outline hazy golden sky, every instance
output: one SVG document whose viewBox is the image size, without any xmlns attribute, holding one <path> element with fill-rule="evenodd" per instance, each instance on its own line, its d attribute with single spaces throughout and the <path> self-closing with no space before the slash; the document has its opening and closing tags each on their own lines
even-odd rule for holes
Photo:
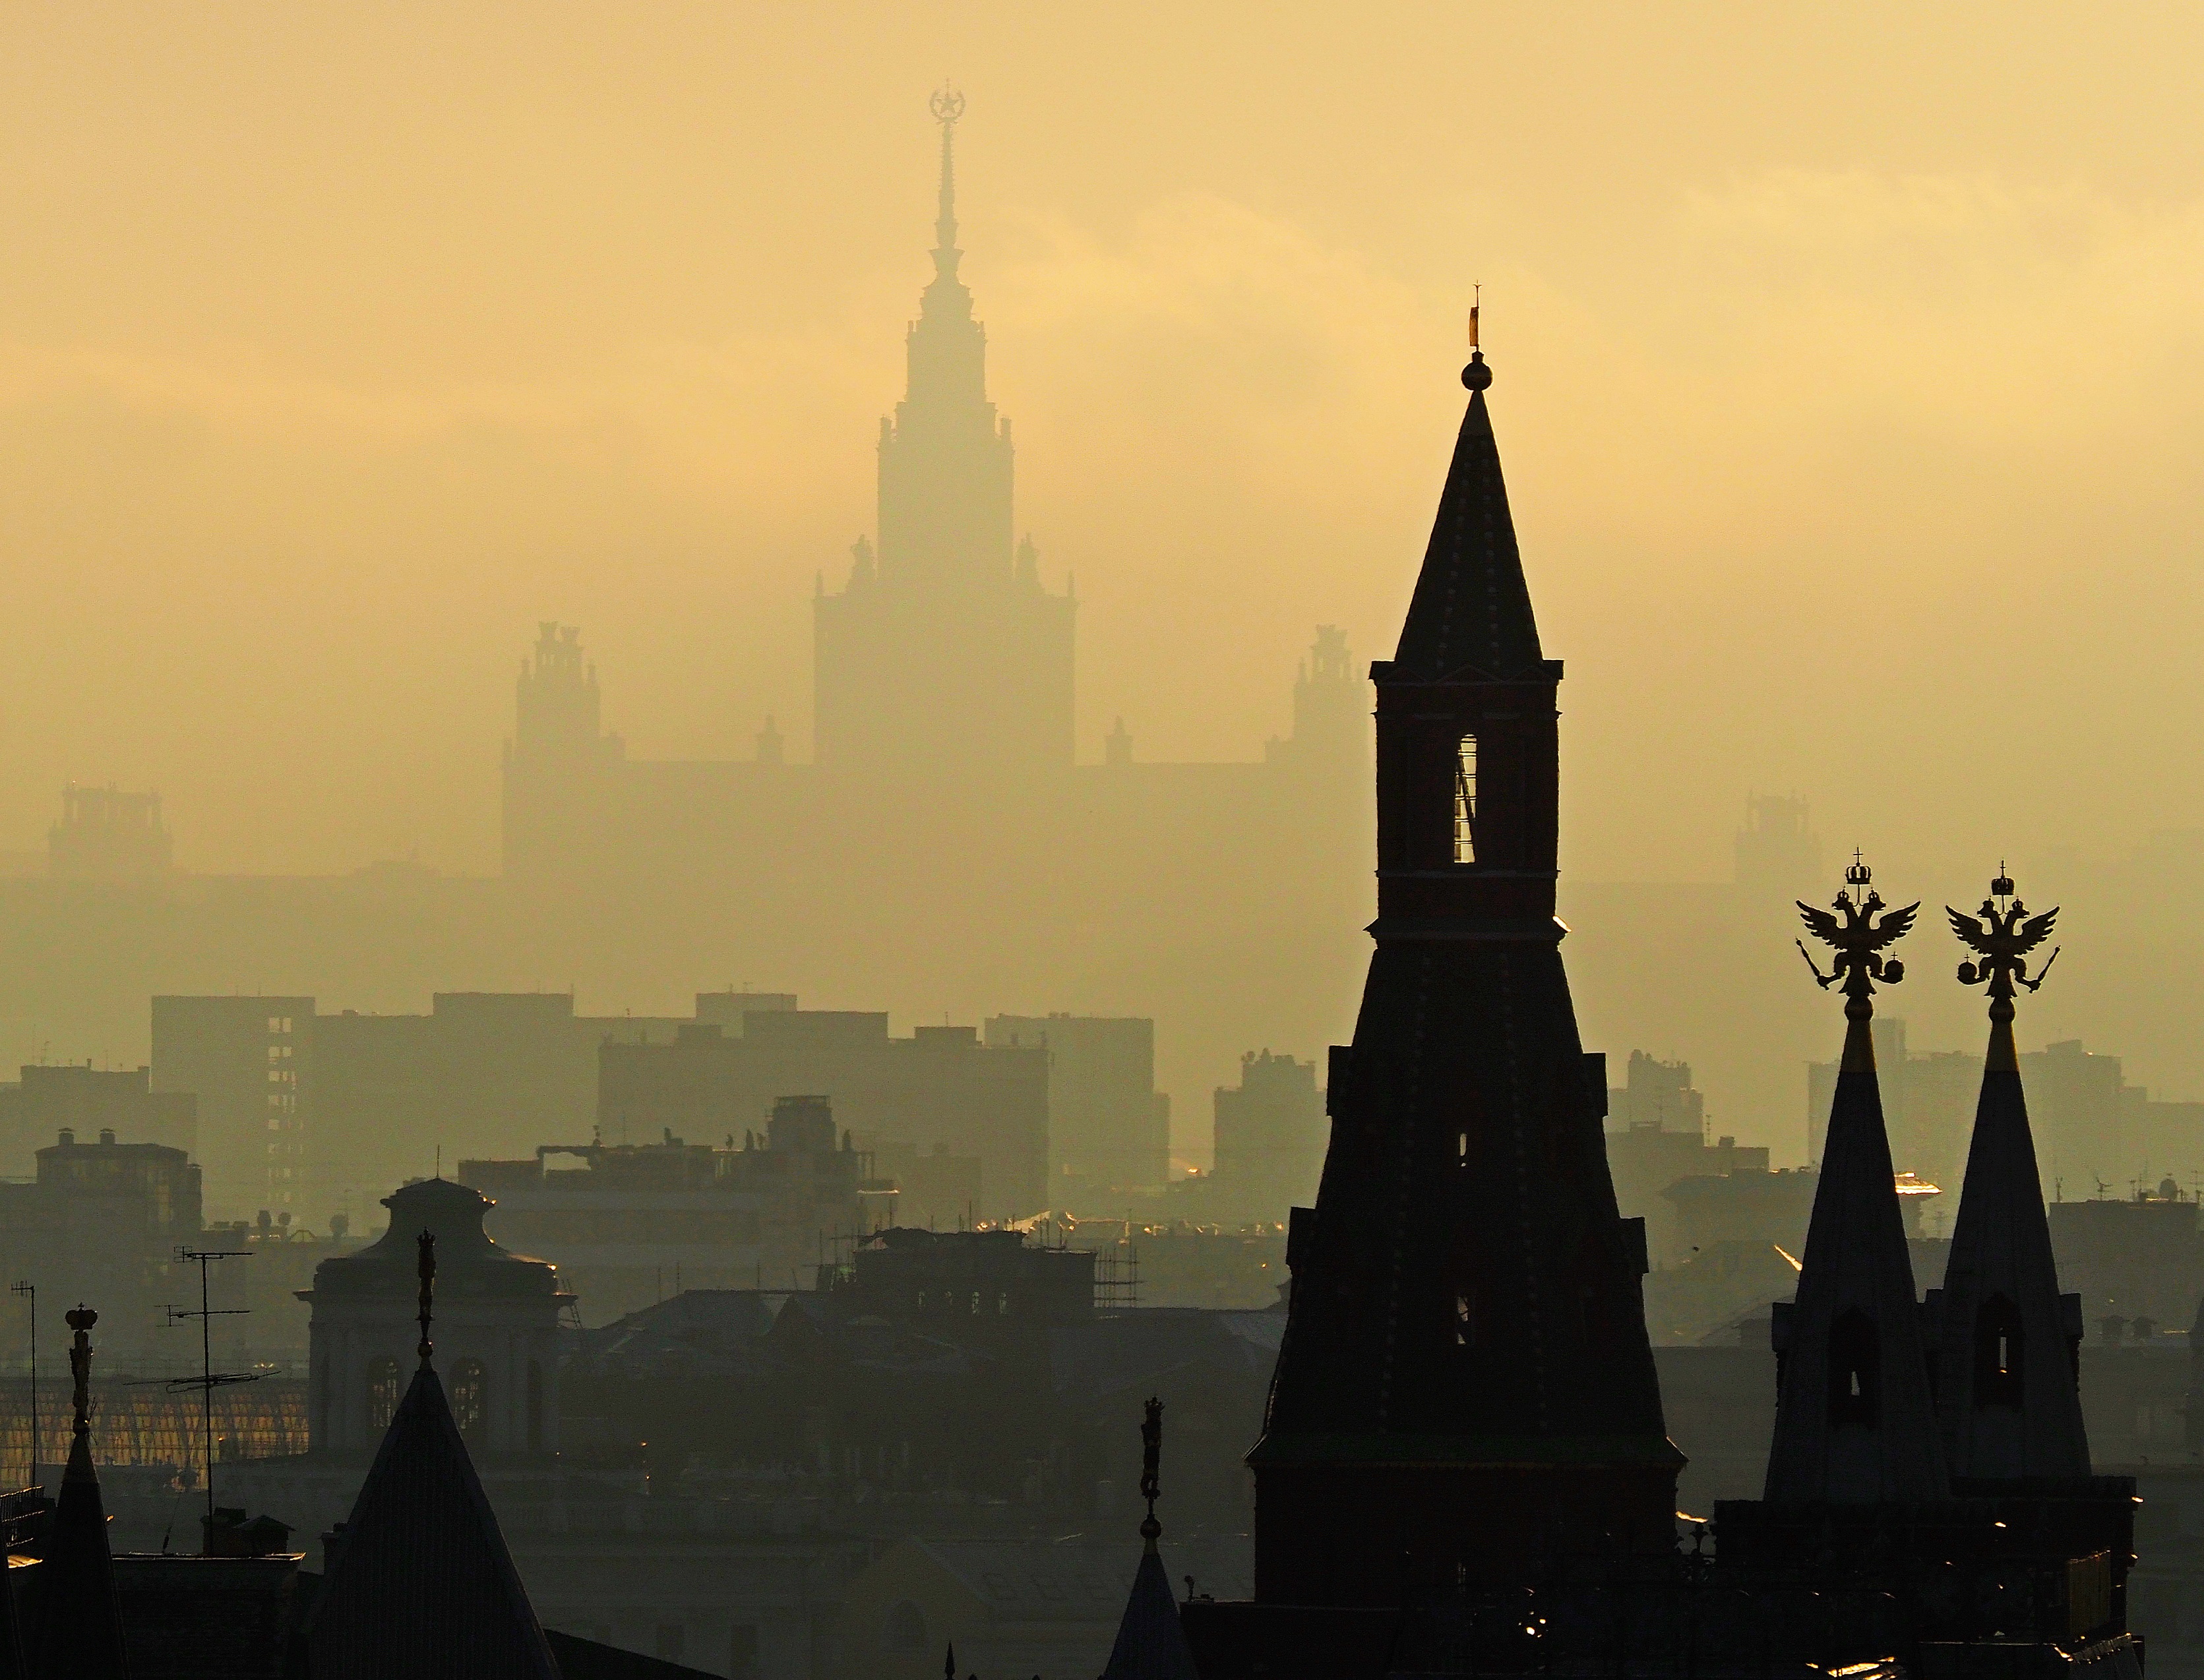
<svg viewBox="0 0 2204 1680">
<path fill-rule="evenodd" d="M 768 710 L 808 747 L 809 592 L 872 521 L 872 438 L 901 388 L 901 333 L 927 272 L 934 151 L 925 95 L 950 75 L 971 102 L 959 140 L 965 269 L 990 332 L 992 393 L 1016 426 L 1022 524 L 1081 595 L 1081 749 L 1123 713 L 1142 757 L 1252 757 L 1283 722 L 1292 665 L 1318 620 L 1346 624 L 1360 659 L 1389 651 L 1452 439 L 1469 286 L 1483 281 L 1496 420 L 1549 652 L 1564 657 L 1570 867 L 1610 878 L 1716 876 L 1749 787 L 1806 792 L 1827 839 L 1943 860 L 2069 842 L 2099 849 L 2204 817 L 2194 762 L 2204 270 L 2204 21 L 2187 9 L 2001 6 L 496 4 L 14 6 L 0 17 L 0 849 L 39 846 L 64 778 L 160 787 L 188 868 L 328 870 L 412 850 L 441 868 L 489 868 L 512 677 L 539 617 L 578 621 L 606 681 L 607 720 L 641 756 L 744 754 Z"/>
</svg>

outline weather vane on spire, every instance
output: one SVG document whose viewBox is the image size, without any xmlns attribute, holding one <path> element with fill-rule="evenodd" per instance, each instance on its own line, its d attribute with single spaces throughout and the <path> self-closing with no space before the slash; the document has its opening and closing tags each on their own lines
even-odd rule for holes
<svg viewBox="0 0 2204 1680">
<path fill-rule="evenodd" d="M 1885 957 L 1881 954 L 1911 930 L 1919 903 L 1889 910 L 1871 885 L 1872 872 L 1856 849 L 1854 863 L 1846 869 L 1846 887 L 1837 894 L 1832 908 L 1845 919 L 1798 902 L 1797 907 L 1808 930 L 1836 951 L 1830 973 L 1822 974 L 1801 940 L 1796 943 L 1822 989 L 1841 981 L 1847 1019 L 1867 1020 L 1872 1016 L 1875 981 L 1893 986 L 1904 979 L 1904 964 L 1894 955 Z"/>
<path fill-rule="evenodd" d="M 1461 378 L 1463 385 L 1472 392 L 1478 392 L 1490 387 L 1492 382 L 1492 370 L 1484 364 L 1480 345 L 1481 284 L 1473 284 L 1472 304 L 1468 320 L 1468 337 L 1472 354 L 1469 364 L 1462 370 Z"/>
<path fill-rule="evenodd" d="M 945 80 L 942 86 L 930 96 L 929 109 L 935 120 L 945 126 L 952 125 L 963 115 L 965 107 L 965 97 L 951 85 Z"/>
<path fill-rule="evenodd" d="M 2042 985 L 2060 949 L 2056 946 L 2039 974 L 2030 979 L 2025 956 L 2051 936 L 2059 908 L 2030 917 L 2001 861 L 1999 873 L 1979 910 L 1971 916 L 1946 906 L 1952 931 L 1981 957 L 1979 961 L 1962 961 L 1958 971 L 1958 980 L 1968 986 L 1987 983 L 1992 1021 L 2011 1021 L 2017 985 L 2034 992 Z"/>
</svg>

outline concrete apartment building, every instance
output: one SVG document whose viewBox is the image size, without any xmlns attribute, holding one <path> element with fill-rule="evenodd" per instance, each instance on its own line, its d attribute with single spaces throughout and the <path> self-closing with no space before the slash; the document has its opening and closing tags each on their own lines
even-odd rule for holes
<svg viewBox="0 0 2204 1680">
<path fill-rule="evenodd" d="M 124 1070 L 96 1069 L 87 1064 L 34 1064 L 21 1067 L 18 1082 L 0 1085 L 0 1175 L 25 1178 L 34 1171 L 37 1153 L 65 1130 L 86 1138 L 110 1132 L 125 1144 L 154 1144 L 192 1156 L 197 1149 L 197 1101 L 189 1092 L 152 1091 L 148 1068 Z"/>
<path fill-rule="evenodd" d="M 880 1176 L 909 1185 L 905 1220 L 942 1223 L 1039 1211 L 1046 1205 L 1051 1052 L 1039 1045 L 984 1045 L 973 1026 L 920 1026 L 909 1037 L 892 1037 L 886 1013 L 803 1010 L 790 993 L 699 993 L 691 1018 L 578 1015 L 570 993 L 437 993 L 428 1014 L 321 1013 L 312 996 L 157 997 L 152 1003 L 151 1091 L 197 1094 L 198 1149 L 211 1216 L 252 1219 L 264 1207 L 323 1230 L 334 1210 L 363 1229 L 394 1185 L 457 1170 L 459 1162 L 519 1160 L 541 1145 L 649 1145 L 671 1135 L 729 1149 L 766 1127 L 779 1098 L 823 1096 Z M 1104 1024 L 1138 1029 L 1152 1044 L 1150 1022 Z M 1087 1024 L 1066 1018 L 1058 1026 L 1075 1033 Z"/>
<path fill-rule="evenodd" d="M 1087 1212 L 1085 1204 L 1099 1197 L 1102 1206 L 1115 1206 L 1114 1191 L 1160 1189 L 1170 1179 L 1170 1098 L 1154 1089 L 1154 1021 L 1146 1019 L 1088 1017 L 1054 1013 L 1046 1016 L 1001 1015 L 984 1023 L 983 1043 L 992 1049 L 1043 1047 L 1048 1052 L 1050 1205 Z"/>
</svg>

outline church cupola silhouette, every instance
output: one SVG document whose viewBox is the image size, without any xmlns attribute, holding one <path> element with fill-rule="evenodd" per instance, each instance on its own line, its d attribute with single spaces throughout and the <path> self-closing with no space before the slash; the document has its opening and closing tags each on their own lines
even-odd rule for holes
<svg viewBox="0 0 2204 1680">
<path fill-rule="evenodd" d="M 963 277 L 956 211 L 955 135 L 966 103 L 946 87 L 931 101 L 941 138 L 933 278 L 906 334 L 907 388 L 892 417 L 882 420 L 878 447 L 877 549 L 862 543 L 845 590 L 815 600 L 816 757 L 822 767 L 936 772 L 962 766 L 1022 769 L 1069 767 L 1073 759 L 1074 600 L 1043 587 L 1031 538 L 1014 545 L 1012 429 L 986 395 L 986 334 Z"/>
<path fill-rule="evenodd" d="M 1642 1309 L 1643 1224 L 1620 1218 L 1603 1151 L 1603 1067 L 1582 1051 L 1555 921 L 1560 664 L 1543 657 L 1519 555 L 1485 394 L 1491 376 L 1479 352 L 1463 375 L 1472 393 L 1395 658 L 1376 665 L 1378 920 L 1354 1044 L 1333 1050 L 1328 1096 L 1333 1131 L 1316 1207 L 1293 1212 L 1289 1313 L 1263 1439 L 1255 1449 L 1257 1600 L 1298 1605 L 1395 1605 L 1425 1588 L 1532 1581 L 1557 1557 L 1667 1553 L 1680 1455 L 1668 1440 Z"/>
</svg>

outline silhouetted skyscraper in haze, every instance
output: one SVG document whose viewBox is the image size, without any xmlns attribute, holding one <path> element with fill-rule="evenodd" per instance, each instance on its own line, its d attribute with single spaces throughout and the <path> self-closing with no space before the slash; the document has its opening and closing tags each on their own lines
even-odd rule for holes
<svg viewBox="0 0 2204 1680">
<path fill-rule="evenodd" d="M 962 102 L 951 96 L 934 104 L 941 125 L 941 169 L 933 276 L 907 334 L 908 387 L 892 419 L 883 418 L 878 447 L 878 549 L 860 538 L 844 590 L 815 601 L 815 758 L 823 765 L 928 776 L 969 763 L 985 770 L 1066 766 L 1073 760 L 1074 599 L 1043 587 L 1031 537 L 1013 546 L 1013 448 L 1009 419 L 998 417 L 985 390 L 986 334 L 958 272 L 952 139 Z"/>
</svg>

